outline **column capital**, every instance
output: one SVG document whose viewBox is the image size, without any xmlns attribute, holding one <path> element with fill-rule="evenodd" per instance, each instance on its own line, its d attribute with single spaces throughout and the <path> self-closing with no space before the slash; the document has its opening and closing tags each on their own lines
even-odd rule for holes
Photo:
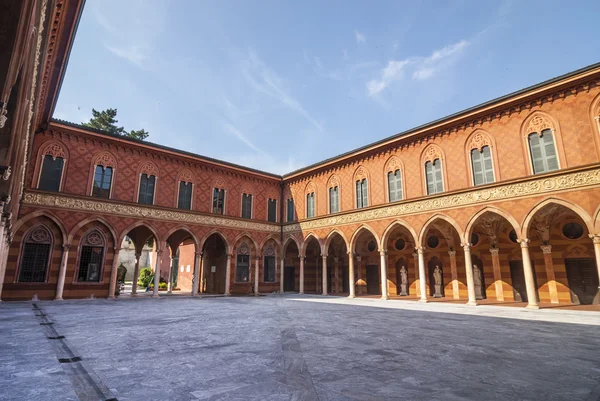
<svg viewBox="0 0 600 401">
<path fill-rule="evenodd" d="M 303 255 L 298 255 L 299 260 L 300 259 L 303 259 L 307 256 Z"/>
<path fill-rule="evenodd" d="M 114 252 L 118 252 L 123 248 L 119 247 L 115 247 L 113 248 Z"/>
<path fill-rule="evenodd" d="M 359 255 L 356 256 L 356 261 L 359 262 L 361 261 L 361 256 Z"/>
<path fill-rule="evenodd" d="M 327 258 L 328 256 L 329 255 L 325 253 L 323 254 L 322 252 L 321 256 L 324 258 Z"/>
<path fill-rule="evenodd" d="M 70 244 L 64 244 L 62 245 L 63 251 L 68 252 L 70 249 L 72 245 Z"/>
<path fill-rule="evenodd" d="M 156 252 L 158 256 L 159 254 L 159 256 L 163 254 L 163 250 L 161 249 L 157 249 Z"/>
<path fill-rule="evenodd" d="M 463 249 L 465 252 L 470 251 L 471 243 L 467 242 L 466 243 L 462 243 L 460 244 L 463 248 Z"/>
<path fill-rule="evenodd" d="M 339 263 L 339 258 L 338 257 L 334 257 L 334 263 Z"/>
<path fill-rule="evenodd" d="M 552 245 L 548 244 L 546 245 L 541 245 L 540 247 L 542 250 L 543 254 L 551 254 Z"/>
<path fill-rule="evenodd" d="M 227 258 L 227 259 L 231 259 L 233 256 L 233 254 L 229 253 L 226 254 Z"/>
<path fill-rule="evenodd" d="M 350 258 L 354 257 L 354 253 L 350 251 L 347 252 L 347 253 Z"/>
<path fill-rule="evenodd" d="M 448 255 L 451 257 L 455 257 L 456 255 L 456 251 L 452 250 L 453 251 L 448 251 Z"/>
<path fill-rule="evenodd" d="M 423 254 L 423 253 L 425 249 L 425 247 L 421 246 L 417 247 L 415 247 L 415 249 L 418 255 L 419 254 Z"/>
<path fill-rule="evenodd" d="M 135 255 L 136 259 L 137 258 L 141 257 L 141 252 L 136 252 Z"/>
<path fill-rule="evenodd" d="M 594 117 L 597 122 L 600 122 L 600 115 L 598 116 L 596 116 Z"/>
<path fill-rule="evenodd" d="M 201 256 L 204 254 L 201 252 L 194 252 L 195 257 Z"/>
<path fill-rule="evenodd" d="M 261 255 L 257 255 L 253 258 L 257 261 L 260 261 L 261 257 Z"/>
<path fill-rule="evenodd" d="M 528 248 L 528 244 L 530 241 L 530 239 L 526 238 L 522 238 L 524 239 L 517 239 L 517 242 L 520 244 L 521 248 Z"/>
<path fill-rule="evenodd" d="M 386 256 L 387 254 L 387 250 L 381 250 L 380 248 L 379 252 L 381 256 Z"/>
<path fill-rule="evenodd" d="M 492 255 L 497 256 L 499 255 L 499 248 L 490 248 L 489 250 Z"/>
<path fill-rule="evenodd" d="M 594 244 L 600 244 L 600 234 L 589 234 L 589 236 L 592 240 Z"/>
</svg>

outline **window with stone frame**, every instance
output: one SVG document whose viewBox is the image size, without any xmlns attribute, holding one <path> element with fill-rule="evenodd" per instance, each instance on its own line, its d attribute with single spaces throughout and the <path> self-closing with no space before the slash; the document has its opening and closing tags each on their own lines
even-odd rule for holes
<svg viewBox="0 0 600 401">
<path fill-rule="evenodd" d="M 534 174 L 540 174 L 560 169 L 559 168 L 558 157 L 553 134 L 551 129 L 545 129 L 540 134 L 536 132 L 529 134 L 528 139 Z"/>
<path fill-rule="evenodd" d="M 271 222 L 276 222 L 277 220 L 277 200 L 269 198 L 268 201 L 268 221 Z"/>
<path fill-rule="evenodd" d="M 435 194 L 443 192 L 443 186 L 442 167 L 440 158 L 435 160 L 426 162 L 425 166 L 427 193 L 429 195 Z"/>
<path fill-rule="evenodd" d="M 113 167 L 106 167 L 102 165 L 96 165 L 95 170 L 93 186 L 92 191 L 92 196 L 100 198 L 109 199 L 110 195 L 112 181 L 113 171 Z"/>
<path fill-rule="evenodd" d="M 80 257 L 77 279 L 78 282 L 100 282 L 105 249 L 106 243 L 103 235 L 97 230 L 93 230 L 83 238 L 81 246 Z"/>
<path fill-rule="evenodd" d="M 473 175 L 473 182 L 475 186 L 489 184 L 495 182 L 491 151 L 490 146 L 484 146 L 480 149 L 471 149 L 471 159 Z"/>
<path fill-rule="evenodd" d="M 401 173 L 400 169 L 395 169 L 397 170 L 393 171 L 388 172 L 387 176 L 388 184 L 388 192 L 389 202 L 393 202 L 397 201 L 402 200 L 403 196 L 402 189 L 402 184 Z"/>
<path fill-rule="evenodd" d="M 339 212 L 339 186 L 329 187 L 329 205 L 330 213 L 335 213 Z"/>
<path fill-rule="evenodd" d="M 252 195 L 244 193 L 242 196 L 242 208 L 241 217 L 244 218 L 251 219 L 252 215 Z"/>
<path fill-rule="evenodd" d="M 295 221 L 295 213 L 294 200 L 292 199 L 288 199 L 287 202 L 287 222 L 291 222 Z"/>
<path fill-rule="evenodd" d="M 191 210 L 192 194 L 193 186 L 192 182 L 180 181 L 179 185 L 178 202 L 178 209 Z"/>
<path fill-rule="evenodd" d="M 45 282 L 47 276 L 53 240 L 52 232 L 46 227 L 41 225 L 32 229 L 26 236 L 22 246 L 22 251 L 19 272 L 18 282 Z"/>
<path fill-rule="evenodd" d="M 250 270 L 250 249 L 246 243 L 243 243 L 239 246 L 236 261 L 236 269 L 235 282 L 249 282 Z"/>
<path fill-rule="evenodd" d="M 43 159 L 38 187 L 38 190 L 58 192 L 60 188 L 64 164 L 64 159 L 61 157 L 56 157 L 52 155 L 45 155 Z"/>
<path fill-rule="evenodd" d="M 216 214 L 224 214 L 225 196 L 225 191 L 224 189 L 214 188 L 213 191 L 213 203 L 212 212 Z"/>
<path fill-rule="evenodd" d="M 307 200 L 306 209 L 307 207 L 306 213 L 306 217 L 309 218 L 315 217 L 315 196 L 314 192 L 312 192 L 306 195 Z"/>
<path fill-rule="evenodd" d="M 140 204 L 153 205 L 154 195 L 156 180 L 156 176 L 143 173 L 140 177 L 140 182 L 138 198 L 138 203 Z"/>
<path fill-rule="evenodd" d="M 356 202 L 357 208 L 363 208 L 368 206 L 368 183 L 366 177 L 361 180 L 356 180 Z"/>
</svg>

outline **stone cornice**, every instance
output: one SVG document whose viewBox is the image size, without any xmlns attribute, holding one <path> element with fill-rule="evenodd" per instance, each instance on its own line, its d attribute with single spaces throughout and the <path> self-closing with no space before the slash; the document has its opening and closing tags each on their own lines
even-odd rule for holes
<svg viewBox="0 0 600 401">
<path fill-rule="evenodd" d="M 445 209 L 474 205 L 483 202 L 504 200 L 571 189 L 576 189 L 600 184 L 600 166 L 595 165 L 593 168 L 581 169 L 574 171 L 517 182 L 510 182 L 480 189 L 474 189 L 452 194 L 438 196 L 430 198 L 404 201 L 402 203 L 371 208 L 367 210 L 354 211 L 334 216 L 325 216 L 311 220 L 283 226 L 283 232 L 289 232 L 304 231 L 321 228 L 388 218 L 393 218 L 405 215 L 429 212 Z"/>
<path fill-rule="evenodd" d="M 49 207 L 122 216 L 137 218 L 161 220 L 190 224 L 196 224 L 214 227 L 222 227 L 253 231 L 280 233 L 280 225 L 270 224 L 211 215 L 150 207 L 133 204 L 116 203 L 94 199 L 88 199 L 72 197 L 65 195 L 26 191 L 23 200 L 24 205 Z"/>
</svg>

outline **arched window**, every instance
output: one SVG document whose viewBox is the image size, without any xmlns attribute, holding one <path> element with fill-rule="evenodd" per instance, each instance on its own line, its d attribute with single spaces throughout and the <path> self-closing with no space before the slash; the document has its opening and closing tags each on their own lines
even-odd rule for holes
<svg viewBox="0 0 600 401">
<path fill-rule="evenodd" d="M 225 198 L 225 190 L 221 188 L 216 188 L 216 186 L 213 190 L 213 202 L 212 209 L 213 213 L 218 214 L 224 214 Z"/>
<path fill-rule="evenodd" d="M 58 192 L 60 188 L 64 163 L 64 159 L 61 157 L 57 157 L 48 154 L 44 156 L 42 163 L 42 167 L 39 182 L 38 189 L 48 191 Z"/>
<path fill-rule="evenodd" d="M 265 248 L 264 253 L 264 273 L 263 282 L 276 282 L 276 267 L 275 252 L 273 247 L 274 246 L 270 245 Z"/>
<path fill-rule="evenodd" d="M 77 282 L 101 282 L 101 274 L 106 243 L 103 235 L 97 230 L 93 230 L 83 238 L 81 246 L 79 266 L 77 278 Z"/>
<path fill-rule="evenodd" d="M 306 198 L 307 202 L 306 203 L 306 216 L 307 218 L 311 218 L 315 216 L 315 194 L 316 193 L 312 192 L 308 194 L 307 193 Z"/>
<path fill-rule="evenodd" d="M 493 183 L 495 180 L 490 146 L 484 146 L 480 149 L 471 149 L 471 159 L 473 175 L 473 181 L 475 186 Z"/>
<path fill-rule="evenodd" d="M 401 173 L 400 169 L 395 169 L 397 170 L 388 172 L 387 176 L 388 182 L 388 189 L 389 201 L 392 202 L 402 200 L 403 196 L 402 189 L 402 184 Z"/>
<path fill-rule="evenodd" d="M 277 200 L 272 198 L 268 198 L 268 221 L 271 222 L 277 222 Z"/>
<path fill-rule="evenodd" d="M 366 178 L 356 181 L 356 200 L 357 208 L 363 208 L 368 206 L 368 183 Z"/>
<path fill-rule="evenodd" d="M 435 194 L 443 192 L 442 162 L 439 158 L 434 160 L 425 162 L 425 166 L 427 193 L 428 195 Z"/>
<path fill-rule="evenodd" d="M 31 230 L 25 239 L 22 250 L 19 278 L 19 282 L 45 282 L 46 280 L 52 245 L 52 235 L 50 230 L 44 226 L 38 226 Z"/>
<path fill-rule="evenodd" d="M 529 134 L 528 138 L 531 158 L 533 166 L 533 170 L 534 174 L 538 174 L 558 170 L 559 168 L 557 153 L 553 134 L 551 129 L 545 129 L 539 134 L 536 132 Z"/>
<path fill-rule="evenodd" d="M 336 186 L 330 187 L 329 190 L 329 209 L 330 213 L 336 213 L 340 211 L 339 206 L 339 188 L 336 184 Z"/>
<path fill-rule="evenodd" d="M 178 208 L 181 209 L 190 210 L 191 208 L 192 196 L 192 192 L 193 186 L 192 182 L 180 181 L 179 185 L 178 202 Z"/>
<path fill-rule="evenodd" d="M 113 167 L 106 167 L 102 165 L 96 165 L 95 170 L 93 186 L 92 191 L 92 196 L 100 198 L 108 199 L 110 198 L 110 194 L 113 172 Z"/>
<path fill-rule="evenodd" d="M 241 217 L 244 218 L 251 219 L 252 215 L 252 196 L 253 195 L 244 193 L 242 196 L 242 206 Z"/>
<path fill-rule="evenodd" d="M 238 248 L 237 258 L 236 262 L 236 282 L 248 282 L 250 273 L 250 248 L 246 243 L 242 243 Z"/>
<path fill-rule="evenodd" d="M 295 210 L 294 201 L 291 197 L 290 199 L 287 199 L 287 222 L 293 222 L 295 218 Z"/>
<path fill-rule="evenodd" d="M 150 175 L 143 173 L 140 178 L 139 194 L 138 199 L 138 203 L 152 205 L 153 203 L 154 195 L 156 180 L 156 175 Z"/>
</svg>

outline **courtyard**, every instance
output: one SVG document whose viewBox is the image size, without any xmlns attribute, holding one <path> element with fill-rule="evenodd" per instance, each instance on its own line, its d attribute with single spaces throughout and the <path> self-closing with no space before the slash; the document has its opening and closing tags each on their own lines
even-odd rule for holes
<svg viewBox="0 0 600 401">
<path fill-rule="evenodd" d="M 600 339 L 598 335 L 600 315 L 595 312 L 545 309 L 536 311 L 498 306 L 468 307 L 464 305 L 312 296 L 274 295 L 257 297 L 163 297 L 159 299 L 144 297 L 127 299 L 2 303 L 0 309 L 0 400 L 416 400 L 596 400 L 600 398 Z"/>
</svg>

